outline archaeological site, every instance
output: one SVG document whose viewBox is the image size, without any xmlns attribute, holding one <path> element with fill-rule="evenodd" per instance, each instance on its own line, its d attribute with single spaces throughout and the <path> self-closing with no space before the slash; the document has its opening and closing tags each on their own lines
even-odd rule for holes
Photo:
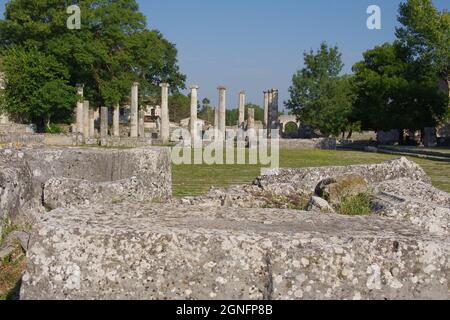
<svg viewBox="0 0 450 320">
<path fill-rule="evenodd" d="M 178 66 L 176 47 L 157 30 L 146 26 L 146 17 L 138 10 L 148 10 L 143 1 L 130 0 L 113 2 L 79 1 L 74 6 L 53 8 L 44 1 L 36 1 L 37 12 L 55 19 L 36 18 L 22 0 L 0 1 L 4 15 L 0 27 L 0 300 L 242 300 L 261 301 L 284 300 L 450 300 L 450 153 L 448 60 L 450 52 L 437 43 L 422 60 L 412 61 L 423 53 L 402 38 L 412 27 L 406 24 L 388 44 L 380 45 L 362 54 L 361 62 L 354 61 L 353 74 L 343 75 L 343 57 L 338 48 L 322 42 L 318 51 L 304 51 L 304 68 L 294 74 L 291 85 L 279 80 L 267 62 L 257 70 L 235 66 L 222 53 L 218 53 L 222 70 L 202 55 L 205 72 L 197 71 L 188 77 L 199 81 L 191 85 Z M 421 2 L 449 37 L 448 11 L 428 0 L 401 1 L 398 21 L 408 24 L 408 12 L 424 13 L 415 6 Z M 377 30 L 364 27 L 361 33 L 367 38 Z M 35 26 L 26 28 L 24 17 L 29 17 Z M 396 56 L 412 50 L 408 59 Z M 288 60 L 265 44 L 264 48 Z M 241 59 L 252 61 L 243 51 Z M 248 69 L 255 73 L 248 81 Z M 63 20 L 63 30 L 55 31 Z"/>
</svg>

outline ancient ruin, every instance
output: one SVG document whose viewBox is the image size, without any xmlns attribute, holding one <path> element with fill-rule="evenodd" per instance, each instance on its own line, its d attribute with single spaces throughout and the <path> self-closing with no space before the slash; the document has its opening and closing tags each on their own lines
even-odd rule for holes
<svg viewBox="0 0 450 320">
<path fill-rule="evenodd" d="M 427 176 L 420 167 L 404 158 L 378 165 L 298 169 L 280 169 L 257 178 L 253 185 L 216 189 L 204 196 L 179 199 L 171 198 L 170 154 L 168 148 L 146 148 L 125 150 L 26 148 L 18 150 L 3 149 L 0 155 L 1 209 L 15 219 L 32 222 L 33 228 L 26 241 L 28 265 L 22 280 L 21 299 L 370 299 L 449 299 L 449 256 L 450 195 L 432 187 Z M 342 193 L 356 180 L 359 190 L 374 190 L 373 213 L 367 216 L 353 217 L 337 214 L 316 190 L 326 181 L 339 181 L 343 176 L 346 181 L 344 189 L 335 189 Z"/>
</svg>

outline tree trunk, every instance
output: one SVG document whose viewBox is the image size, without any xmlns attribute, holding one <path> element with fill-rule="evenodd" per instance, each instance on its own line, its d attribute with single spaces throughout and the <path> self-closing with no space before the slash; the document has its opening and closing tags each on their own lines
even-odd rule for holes
<svg viewBox="0 0 450 320">
<path fill-rule="evenodd" d="M 350 130 L 348 136 L 347 135 L 347 140 L 350 140 L 351 139 L 353 134 L 353 130 Z"/>
</svg>

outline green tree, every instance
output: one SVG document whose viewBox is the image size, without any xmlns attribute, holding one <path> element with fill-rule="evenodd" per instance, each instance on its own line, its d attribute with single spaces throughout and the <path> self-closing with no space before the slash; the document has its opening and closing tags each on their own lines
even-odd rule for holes
<svg viewBox="0 0 450 320">
<path fill-rule="evenodd" d="M 182 120 L 190 117 L 190 97 L 183 94 L 179 92 L 174 92 L 169 98 L 169 113 L 170 121 L 178 123 Z"/>
<path fill-rule="evenodd" d="M 177 51 L 174 45 L 167 41 L 159 31 L 147 29 L 146 21 L 135 0 L 80 0 L 76 2 L 81 7 L 82 21 L 81 30 L 69 30 L 66 26 L 67 15 L 66 11 L 67 1 L 53 0 L 11 0 L 6 4 L 5 19 L 0 21 L 0 55 L 7 57 L 9 47 L 20 47 L 26 50 L 37 50 L 46 56 L 52 57 L 59 63 L 67 68 L 69 84 L 74 87 L 78 83 L 85 83 L 85 96 L 95 106 L 111 106 L 128 100 L 132 82 L 140 81 L 142 95 L 159 95 L 159 82 L 168 82 L 174 92 L 184 88 L 185 76 L 180 73 L 177 63 Z M 7 73 L 6 78 L 15 76 Z"/>
<path fill-rule="evenodd" d="M 240 109 L 237 108 L 233 109 L 227 109 L 226 112 L 226 125 L 229 126 L 235 126 L 238 124 L 239 120 L 239 110 Z M 245 119 L 249 118 L 248 117 L 248 111 L 249 107 L 254 109 L 255 117 L 255 121 L 263 121 L 264 117 L 264 110 L 258 105 L 251 103 L 247 103 L 245 106 Z"/>
<path fill-rule="evenodd" d="M 441 79 L 445 80 L 450 89 L 450 13 L 446 10 L 439 12 L 433 5 L 432 0 L 409 0 L 404 3 L 400 4 L 399 15 L 398 19 L 401 24 L 396 30 L 397 41 L 396 44 L 402 47 L 407 54 L 407 58 L 414 66 L 414 72 L 418 73 L 427 70 L 433 69 Z"/>
<path fill-rule="evenodd" d="M 211 124 L 214 124 L 215 111 L 214 108 L 211 107 L 211 103 L 209 99 L 208 98 L 204 98 L 202 101 L 201 107 L 199 113 L 199 118 Z"/>
<path fill-rule="evenodd" d="M 411 64 L 408 58 L 408 54 L 403 48 L 387 43 L 364 53 L 364 60 L 354 65 L 353 70 L 355 74 L 353 84 L 357 96 L 353 113 L 354 118 L 361 121 L 363 129 L 379 131 L 379 130 L 402 129 L 420 130 L 426 127 L 433 127 L 445 117 L 447 108 L 447 98 L 438 88 L 435 73 L 431 72 L 419 74 L 413 72 L 416 66 Z"/>
<path fill-rule="evenodd" d="M 319 128 L 323 134 L 330 135 L 337 135 L 342 132 L 348 131 L 355 127 L 351 120 L 352 105 L 354 98 L 348 77 L 343 77 L 339 75 L 343 67 L 341 55 L 337 47 L 328 47 L 327 43 L 322 43 L 320 49 L 316 52 L 312 51 L 304 53 L 304 59 L 305 67 L 297 72 L 293 77 L 292 81 L 292 85 L 289 90 L 291 99 L 284 103 L 289 111 L 304 122 Z"/>
<path fill-rule="evenodd" d="M 24 122 L 35 122 L 42 131 L 45 125 L 49 129 L 51 121 L 63 121 L 72 117 L 73 106 L 76 102 L 76 96 L 74 88 L 69 85 L 69 73 L 66 67 L 55 60 L 53 56 L 48 56 L 35 49 L 25 50 L 21 48 L 9 49 L 2 63 L 4 72 L 8 75 L 7 80 L 7 89 L 4 93 L 1 108 L 17 120 Z"/>
</svg>

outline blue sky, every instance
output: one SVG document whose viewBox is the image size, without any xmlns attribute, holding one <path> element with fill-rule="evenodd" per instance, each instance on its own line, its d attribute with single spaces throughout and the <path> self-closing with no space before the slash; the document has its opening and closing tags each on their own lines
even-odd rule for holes
<svg viewBox="0 0 450 320">
<path fill-rule="evenodd" d="M 304 50 L 316 49 L 323 40 L 332 45 L 338 45 L 342 52 L 345 65 L 345 72 L 350 72 L 352 64 L 361 59 L 364 51 L 384 42 L 394 40 L 397 13 L 400 0 L 278 0 L 157 0 L 138 0 L 141 10 L 147 16 L 149 27 L 159 29 L 167 39 L 177 45 L 181 70 L 188 76 L 188 84 L 198 84 L 200 88 L 200 98 L 209 97 L 214 105 L 218 100 L 217 85 L 222 84 L 228 87 L 227 100 L 228 107 L 235 107 L 238 102 L 238 92 L 243 89 L 247 91 L 247 101 L 262 104 L 264 89 L 277 87 L 280 91 L 280 103 L 288 98 L 288 91 L 293 73 L 303 65 L 302 57 Z M 367 7 L 373 4 L 380 6 L 382 14 L 382 30 L 368 30 L 366 26 L 367 14 Z M 449 7 L 449 0 L 434 0 L 434 4 L 441 10 Z M 0 0 L 1 11 L 7 1 Z"/>
</svg>

